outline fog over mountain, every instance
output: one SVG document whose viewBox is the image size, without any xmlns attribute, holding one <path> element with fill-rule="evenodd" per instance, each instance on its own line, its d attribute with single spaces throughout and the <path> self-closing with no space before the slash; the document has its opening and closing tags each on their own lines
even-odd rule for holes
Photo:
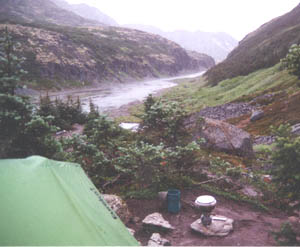
<svg viewBox="0 0 300 247">
<path fill-rule="evenodd" d="M 50 0 L 54 3 L 59 7 L 73 12 L 78 15 L 84 18 L 97 21 L 104 24 L 111 26 L 119 26 L 118 24 L 114 19 L 103 13 L 97 8 L 91 6 L 83 3 L 77 4 L 69 4 L 67 1 L 63 0 Z"/>
<path fill-rule="evenodd" d="M 165 32 L 156 27 L 145 25 L 131 24 L 126 25 L 126 27 L 140 30 L 151 33 L 157 34 L 168 39 L 177 43 L 187 50 L 193 50 L 198 52 L 207 54 L 211 56 L 218 62 L 224 60 L 231 51 L 238 45 L 238 41 L 228 34 L 223 32 L 204 32 L 200 31 L 192 32 L 183 30 L 179 30 L 171 32 Z"/>
</svg>

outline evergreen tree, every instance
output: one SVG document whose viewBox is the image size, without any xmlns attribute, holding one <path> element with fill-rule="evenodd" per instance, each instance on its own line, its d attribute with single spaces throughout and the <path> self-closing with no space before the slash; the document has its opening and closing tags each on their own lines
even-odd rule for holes
<svg viewBox="0 0 300 247">
<path fill-rule="evenodd" d="M 23 75 L 28 73 L 22 69 L 22 64 L 26 58 L 20 58 L 15 55 L 17 49 L 19 48 L 20 44 L 14 42 L 12 37 L 9 33 L 7 26 L 4 31 L 4 35 L 0 39 L 0 93 L 8 94 L 13 95 L 15 94 L 15 90 L 20 87 L 20 81 Z"/>
</svg>

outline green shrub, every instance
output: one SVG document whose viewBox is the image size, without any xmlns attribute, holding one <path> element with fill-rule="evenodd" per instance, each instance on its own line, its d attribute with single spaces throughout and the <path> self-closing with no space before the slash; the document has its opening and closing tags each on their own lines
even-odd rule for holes
<svg viewBox="0 0 300 247">
<path fill-rule="evenodd" d="M 107 158 L 105 154 L 94 144 L 89 142 L 88 138 L 83 135 L 75 135 L 70 138 L 63 140 L 64 151 L 68 154 L 64 158 L 69 160 L 69 161 L 81 164 L 83 168 L 96 186 L 99 188 L 105 182 L 107 177 L 112 176 L 116 173 L 112 165 L 111 164 L 111 160 Z"/>
<path fill-rule="evenodd" d="M 69 95 L 68 99 L 64 102 L 63 100 L 57 98 L 53 103 L 48 94 L 44 97 L 40 97 L 40 101 L 39 108 L 37 113 L 43 117 L 52 116 L 54 117 L 53 124 L 61 129 L 66 130 L 71 129 L 73 124 L 77 123 L 79 124 L 83 124 L 87 121 L 87 116 L 82 110 L 80 99 L 78 97 L 75 103 Z"/>
<path fill-rule="evenodd" d="M 278 245 L 283 246 L 299 246 L 300 243 L 297 241 L 296 237 L 297 237 L 290 224 L 288 223 L 283 223 L 281 226 L 280 231 L 278 232 L 274 232 L 272 233 Z"/>
<path fill-rule="evenodd" d="M 179 185 L 186 181 L 186 175 L 188 175 L 189 169 L 195 164 L 196 160 L 195 152 L 200 149 L 198 145 L 195 142 L 191 143 L 184 147 L 179 146 L 173 147 L 167 147 L 162 143 L 158 145 L 155 145 L 142 142 L 137 142 L 127 147 L 119 148 L 118 157 L 113 160 L 116 169 L 120 172 L 128 177 L 144 188 L 148 186 L 153 187 L 157 190 L 167 188 L 171 185 Z"/>
<path fill-rule="evenodd" d="M 26 157 L 32 155 L 42 155 L 50 158 L 57 153 L 61 151 L 61 147 L 58 141 L 56 141 L 52 135 L 57 129 L 51 124 L 53 118 L 51 117 L 46 118 L 40 116 L 33 112 L 33 108 L 28 99 L 22 97 L 11 95 L 0 94 L 0 127 L 3 131 L 0 132 L 0 158 L 7 158 Z"/>
<path fill-rule="evenodd" d="M 287 197 L 291 199 L 300 200 L 300 137 L 296 138 L 291 137 L 289 125 L 282 125 L 274 132 L 277 134 L 276 143 L 276 150 L 272 154 L 272 159 L 274 167 L 273 173 L 275 180 L 278 185 L 278 190 L 281 195 Z"/>
<path fill-rule="evenodd" d="M 290 48 L 288 53 L 285 58 L 281 59 L 281 68 L 289 70 L 290 73 L 297 76 L 300 80 L 300 45 L 294 44 L 290 47 Z"/>
<path fill-rule="evenodd" d="M 187 132 L 184 127 L 183 123 L 186 116 L 186 112 L 183 109 L 177 102 L 173 101 L 172 102 L 162 99 L 154 100 L 150 94 L 146 100 L 144 104 L 144 114 L 141 116 L 142 120 L 141 127 L 148 135 L 149 140 L 155 143 L 159 142 L 163 142 L 169 145 L 174 146 L 184 141 L 184 137 L 187 137 Z M 151 139 L 151 133 L 152 132 L 153 136 Z"/>
</svg>

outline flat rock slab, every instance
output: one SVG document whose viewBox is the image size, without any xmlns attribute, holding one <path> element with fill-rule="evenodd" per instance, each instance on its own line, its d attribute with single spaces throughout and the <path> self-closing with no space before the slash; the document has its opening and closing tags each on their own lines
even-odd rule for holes
<svg viewBox="0 0 300 247">
<path fill-rule="evenodd" d="M 153 233 L 149 241 L 148 242 L 148 246 L 171 246 L 171 244 L 169 240 L 162 238 L 160 234 L 158 233 Z"/>
<path fill-rule="evenodd" d="M 146 217 L 142 222 L 145 227 L 156 228 L 156 229 L 167 230 L 167 231 L 170 230 L 176 229 L 167 221 L 166 221 L 160 213 L 154 213 L 147 216 Z"/>
<path fill-rule="evenodd" d="M 191 224 L 191 229 L 206 236 L 227 236 L 233 229 L 233 224 L 234 220 L 223 216 L 221 216 L 215 215 L 217 216 L 212 216 L 212 221 L 211 225 L 207 226 L 202 225 L 201 219 L 196 220 L 196 221 Z"/>
</svg>

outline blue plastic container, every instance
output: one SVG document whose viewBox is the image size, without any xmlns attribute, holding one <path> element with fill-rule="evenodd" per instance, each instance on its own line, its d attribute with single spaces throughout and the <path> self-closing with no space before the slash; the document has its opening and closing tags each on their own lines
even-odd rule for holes
<svg viewBox="0 0 300 247">
<path fill-rule="evenodd" d="M 174 189 L 169 189 L 167 195 L 167 202 L 168 212 L 173 213 L 177 213 L 179 212 L 181 208 L 180 197 L 180 190 Z"/>
</svg>

